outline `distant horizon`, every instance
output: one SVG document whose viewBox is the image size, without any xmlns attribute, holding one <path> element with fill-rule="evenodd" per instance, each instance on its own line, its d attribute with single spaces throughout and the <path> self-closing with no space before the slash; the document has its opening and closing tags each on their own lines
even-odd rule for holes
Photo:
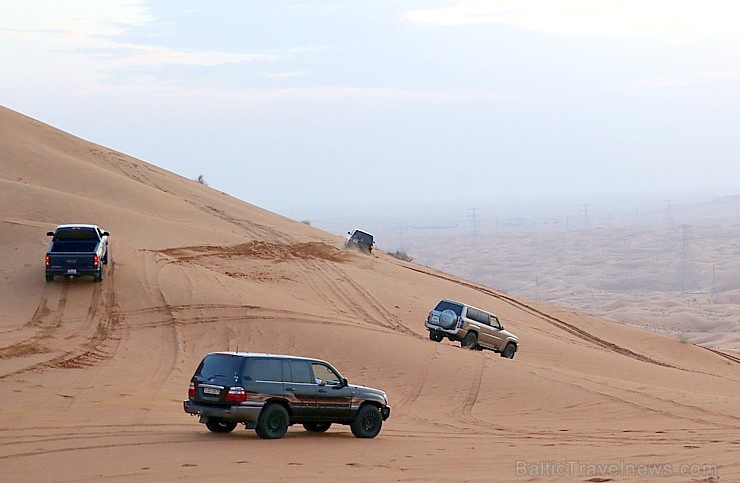
<svg viewBox="0 0 740 483">
<path fill-rule="evenodd" d="M 357 218 L 361 220 L 397 220 L 401 218 L 436 219 L 445 219 L 452 217 L 472 216 L 473 211 L 484 217 L 493 216 L 501 220 L 520 217 L 542 220 L 581 214 L 586 210 L 596 217 L 612 214 L 623 214 L 638 210 L 644 213 L 663 213 L 669 210 L 679 210 L 684 206 L 711 202 L 735 196 L 740 210 L 740 193 L 712 194 L 687 193 L 655 194 L 644 193 L 637 195 L 590 197 L 551 197 L 496 200 L 465 201 L 426 203 L 409 201 L 404 203 L 349 206 L 338 203 L 333 206 L 287 208 L 276 213 L 301 221 L 316 222 Z"/>
</svg>

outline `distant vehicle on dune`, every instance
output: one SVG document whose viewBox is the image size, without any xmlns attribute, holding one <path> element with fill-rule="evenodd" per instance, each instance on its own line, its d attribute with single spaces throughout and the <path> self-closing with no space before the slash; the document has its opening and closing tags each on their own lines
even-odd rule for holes
<svg viewBox="0 0 740 483">
<path fill-rule="evenodd" d="M 109 257 L 108 242 L 109 232 L 103 230 L 96 225 L 82 224 L 64 224 L 58 226 L 55 231 L 51 231 L 46 234 L 53 237 L 49 245 L 45 259 L 46 282 L 52 282 L 57 275 L 64 276 L 69 278 L 87 275 L 92 275 L 97 282 L 103 281 L 103 265 L 107 265 Z"/>
<path fill-rule="evenodd" d="M 356 229 L 351 232 L 348 232 L 349 237 L 345 243 L 345 248 L 351 249 L 355 249 L 361 252 L 367 253 L 371 253 L 374 245 L 374 236 L 368 232 Z"/>
</svg>

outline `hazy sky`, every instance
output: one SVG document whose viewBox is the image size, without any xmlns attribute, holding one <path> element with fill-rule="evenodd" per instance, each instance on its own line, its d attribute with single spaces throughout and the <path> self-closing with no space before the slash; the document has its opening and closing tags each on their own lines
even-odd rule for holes
<svg viewBox="0 0 740 483">
<path fill-rule="evenodd" d="M 443 202 L 469 203 L 535 197 L 589 198 L 618 195 L 689 193 L 739 194 L 740 188 L 740 3 L 735 0 L 532 0 L 440 1 L 364 0 L 282 1 L 4 0 L 0 22 L 0 104 L 94 142 L 117 149 L 192 179 L 202 174 L 210 186 L 266 208 L 299 218 L 323 207 Z"/>
</svg>

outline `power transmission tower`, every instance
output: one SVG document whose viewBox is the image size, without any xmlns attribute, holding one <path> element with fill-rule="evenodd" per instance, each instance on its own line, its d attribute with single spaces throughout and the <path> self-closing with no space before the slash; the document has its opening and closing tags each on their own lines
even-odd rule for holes
<svg viewBox="0 0 740 483">
<path fill-rule="evenodd" d="M 665 211 L 666 209 L 666 223 L 669 225 L 673 225 L 672 205 L 671 204 L 672 200 L 671 199 L 668 199 L 664 200 L 666 204 Z"/>
<path fill-rule="evenodd" d="M 588 230 L 590 227 L 589 210 L 590 204 L 588 203 L 584 203 L 581 212 L 584 216 L 584 229 Z"/>
<path fill-rule="evenodd" d="M 472 222 L 472 235 L 476 237 L 479 236 L 477 217 L 477 212 L 481 210 L 478 208 L 471 208 L 467 210 L 471 212 Z"/>
<path fill-rule="evenodd" d="M 686 293 L 687 290 L 686 283 L 688 268 L 688 262 L 687 260 L 689 248 L 689 235 L 691 226 L 687 224 L 682 224 L 680 228 L 682 232 L 682 293 Z"/>
</svg>

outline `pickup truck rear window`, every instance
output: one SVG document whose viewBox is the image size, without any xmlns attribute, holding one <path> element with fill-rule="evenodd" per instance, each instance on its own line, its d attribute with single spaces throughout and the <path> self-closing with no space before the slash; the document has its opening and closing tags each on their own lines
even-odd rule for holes
<svg viewBox="0 0 740 483">
<path fill-rule="evenodd" d="M 71 229 L 61 229 L 57 230 L 53 238 L 53 241 L 61 241 L 84 240 L 90 241 L 99 239 L 99 236 L 95 229 L 91 228 L 75 228 Z"/>
</svg>

